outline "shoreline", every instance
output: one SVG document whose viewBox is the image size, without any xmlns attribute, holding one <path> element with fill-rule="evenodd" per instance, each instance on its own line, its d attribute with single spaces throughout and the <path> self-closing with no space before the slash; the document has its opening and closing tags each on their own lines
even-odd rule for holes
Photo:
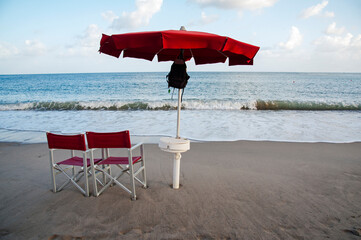
<svg viewBox="0 0 361 240">
<path fill-rule="evenodd" d="M 11 143 L 30 144 L 47 143 L 46 136 L 46 131 L 36 131 L 14 130 L 0 129 L 0 143 Z M 359 139 L 355 140 L 342 141 L 310 140 L 298 140 L 283 139 L 285 140 L 279 139 L 237 139 L 227 140 L 223 139 L 217 140 L 210 140 L 198 139 L 186 138 L 193 142 L 200 142 L 204 143 L 211 142 L 223 142 L 228 143 L 241 141 L 262 142 L 275 142 L 306 143 L 356 143 L 361 142 Z M 131 138 L 132 142 L 142 142 L 148 144 L 158 144 L 161 137 L 174 137 L 174 135 L 143 135 L 131 134 Z M 67 132 L 54 132 L 52 133 L 67 134 L 72 134 Z"/>
<path fill-rule="evenodd" d="M 70 239 L 78 237 L 84 239 L 300 239 L 360 239 L 351 232 L 361 227 L 361 193 L 359 189 L 361 182 L 361 143 L 302 143 L 259 141 L 238 141 L 234 142 L 193 142 L 188 152 L 182 154 L 180 182 L 182 186 L 179 190 L 173 190 L 169 186 L 172 182 L 172 155 L 160 150 L 156 144 L 146 144 L 145 148 L 148 180 L 150 189 L 143 189 L 137 184 L 137 201 L 131 201 L 127 193 L 117 187 L 110 188 L 98 197 L 84 197 L 75 187 L 70 185 L 60 192 L 54 193 L 50 191 L 49 158 L 47 144 L 0 143 L 0 162 L 2 166 L 0 177 L 1 204 L 0 211 L 0 227 L 2 239 Z"/>
</svg>

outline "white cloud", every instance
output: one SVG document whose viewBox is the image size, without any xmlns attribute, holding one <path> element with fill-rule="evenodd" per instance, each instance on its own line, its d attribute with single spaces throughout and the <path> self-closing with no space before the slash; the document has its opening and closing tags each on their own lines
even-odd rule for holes
<svg viewBox="0 0 361 240">
<path fill-rule="evenodd" d="M 136 10 L 132 12 L 123 12 L 121 16 L 116 16 L 113 12 L 109 11 L 102 14 L 104 18 L 108 20 L 112 20 L 111 28 L 115 29 L 121 29 L 125 28 L 129 29 L 143 26 L 147 26 L 154 14 L 158 12 L 161 8 L 164 0 L 136 0 Z"/>
<path fill-rule="evenodd" d="M 344 32 L 345 28 L 344 27 L 338 28 L 336 27 L 336 23 L 334 22 L 332 23 L 328 26 L 328 27 L 326 31 L 327 34 L 331 34 L 340 35 Z"/>
<path fill-rule="evenodd" d="M 38 40 L 25 40 L 23 45 L 19 47 L 19 48 L 9 43 L 4 42 L 0 42 L 0 58 L 10 58 L 16 56 L 38 56 L 45 55 L 48 51 L 49 50 L 46 46 L 45 44 Z"/>
<path fill-rule="evenodd" d="M 281 52 L 281 51 L 274 49 L 262 49 L 262 47 L 258 53 L 257 52 L 257 57 L 261 57 L 264 56 L 264 57 L 276 59 L 282 57 Z"/>
<path fill-rule="evenodd" d="M 201 18 L 199 20 L 193 21 L 187 24 L 187 26 L 200 26 L 204 25 L 209 24 L 218 20 L 219 18 L 219 16 L 217 15 L 208 15 L 204 12 L 201 13 Z"/>
<path fill-rule="evenodd" d="M 332 12 L 326 11 L 324 14 L 325 17 L 328 17 L 333 18 L 335 16 L 334 12 Z"/>
<path fill-rule="evenodd" d="M 82 47 L 90 47 L 99 46 L 100 41 L 101 37 L 101 32 L 99 28 L 96 24 L 90 24 L 86 29 L 82 35 L 80 36 L 81 44 Z"/>
<path fill-rule="evenodd" d="M 333 52 L 348 51 L 353 52 L 359 54 L 361 53 L 361 34 L 355 37 L 350 33 L 346 33 L 346 34 L 342 36 L 336 35 L 326 35 L 319 38 L 314 41 L 314 46 L 315 44 L 318 48 L 318 49 L 322 51 Z"/>
<path fill-rule="evenodd" d="M 357 60 L 361 59 L 361 33 L 356 36 L 349 32 L 345 33 L 345 27 L 339 28 L 336 27 L 336 23 L 331 23 L 326 30 L 326 35 L 319 38 L 312 43 L 317 47 L 316 50 L 326 53 L 330 54 L 334 54 L 337 59 L 349 60 L 350 59 Z"/>
<path fill-rule="evenodd" d="M 358 36 L 352 39 L 351 46 L 358 49 L 360 53 L 361 51 L 361 34 L 358 35 Z"/>
<path fill-rule="evenodd" d="M 323 9 L 328 5 L 328 1 L 326 0 L 323 1 L 323 2 L 314 6 L 312 6 L 303 11 L 303 13 L 301 15 L 302 18 L 307 18 L 318 15 L 321 15 Z M 335 14 L 328 12 L 327 11 L 326 15 L 331 16 L 332 16 Z"/>
<path fill-rule="evenodd" d="M 298 28 L 294 26 L 293 25 L 290 32 L 290 36 L 288 41 L 284 43 L 285 42 L 282 42 L 278 45 L 282 48 L 289 50 L 291 50 L 300 45 L 302 42 L 303 37 Z"/>
<path fill-rule="evenodd" d="M 207 7 L 210 6 L 219 8 L 223 9 L 227 9 L 248 10 L 255 10 L 273 6 L 278 0 L 190 0 L 198 4 L 203 7 Z"/>
<path fill-rule="evenodd" d="M 203 11 L 201 14 L 201 23 L 204 24 L 208 24 L 213 22 L 217 20 L 218 20 L 219 16 L 218 18 L 218 15 L 206 15 Z"/>
<path fill-rule="evenodd" d="M 45 45 L 41 42 L 37 40 L 25 40 L 25 47 L 24 51 L 23 51 L 25 55 L 29 55 L 34 56 L 44 55 L 46 53 L 47 49 Z"/>
<path fill-rule="evenodd" d="M 337 51 L 342 48 L 346 48 L 350 46 L 353 35 L 350 33 L 348 33 L 344 36 L 331 36 L 327 35 L 320 38 L 315 41 L 316 46 L 317 45 L 321 45 L 323 48 L 328 49 L 333 51 Z"/>
<path fill-rule="evenodd" d="M 68 46 L 66 46 L 66 50 L 65 52 L 60 54 L 60 55 L 67 56 L 72 56 L 76 55 L 85 56 L 90 56 L 96 54 L 99 48 L 101 36 L 102 36 L 101 31 L 97 25 L 95 24 L 90 24 L 83 32 L 81 35 L 77 36 L 76 41 L 72 44 L 68 44 Z"/>
<path fill-rule="evenodd" d="M 19 52 L 18 48 L 11 44 L 6 42 L 0 42 L 0 59 L 3 58 L 9 58 L 7 57 L 15 56 L 19 54 Z"/>
<path fill-rule="evenodd" d="M 115 13 L 112 11 L 110 10 L 101 14 L 104 19 L 110 22 L 110 23 L 114 21 L 117 17 Z"/>
</svg>

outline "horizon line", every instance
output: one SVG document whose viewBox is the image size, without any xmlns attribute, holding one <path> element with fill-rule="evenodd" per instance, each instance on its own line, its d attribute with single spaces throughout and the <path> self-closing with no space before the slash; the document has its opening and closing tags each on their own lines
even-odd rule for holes
<svg viewBox="0 0 361 240">
<path fill-rule="evenodd" d="M 361 72 L 345 71 L 329 71 L 331 72 L 323 71 L 187 71 L 190 73 L 335 73 L 342 74 L 340 73 L 349 74 L 361 74 Z M 121 71 L 119 72 L 116 71 L 112 72 L 60 72 L 38 73 L 0 73 L 0 76 L 13 75 L 48 75 L 55 74 L 53 75 L 62 74 L 98 74 L 119 73 L 166 73 L 169 71 Z"/>
</svg>

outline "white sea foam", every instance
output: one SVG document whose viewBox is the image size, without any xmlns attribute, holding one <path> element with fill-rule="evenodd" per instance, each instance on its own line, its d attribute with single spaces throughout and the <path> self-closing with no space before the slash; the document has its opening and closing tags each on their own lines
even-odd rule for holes
<svg viewBox="0 0 361 240">
<path fill-rule="evenodd" d="M 309 110 L 313 111 L 332 110 L 361 110 L 361 104 L 355 102 L 351 103 L 324 101 L 311 101 L 307 102 L 271 100 L 266 101 L 260 100 L 241 101 L 235 100 L 186 100 L 182 102 L 182 109 L 189 110 Z M 21 110 L 102 110 L 118 110 L 122 111 L 129 110 L 173 110 L 177 108 L 177 101 L 170 101 L 164 100 L 162 101 L 139 102 L 113 101 L 86 101 L 77 102 L 73 101 L 69 102 L 34 102 L 11 104 L 6 104 L 0 105 L 0 111 Z"/>
<path fill-rule="evenodd" d="M 181 136 L 196 140 L 209 141 L 260 140 L 285 141 L 308 142 L 344 142 L 361 141 L 361 113 L 352 111 L 324 111 L 320 112 L 314 111 L 239 111 L 217 110 L 190 110 L 181 112 Z M 128 129 L 132 135 L 145 136 L 175 136 L 176 130 L 176 111 L 35 111 L 11 111 L 7 112 L 1 111 L 0 118 L 2 131 L 23 132 L 17 135 L 18 141 L 22 142 L 42 132 L 51 131 L 69 133 L 91 131 L 118 131 Z M 8 134 L 0 134 L 0 141 L 12 140 Z"/>
</svg>

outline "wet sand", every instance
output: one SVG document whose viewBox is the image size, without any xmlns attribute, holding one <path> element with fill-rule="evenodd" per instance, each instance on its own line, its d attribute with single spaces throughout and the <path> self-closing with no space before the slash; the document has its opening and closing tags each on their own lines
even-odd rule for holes
<svg viewBox="0 0 361 240">
<path fill-rule="evenodd" d="M 0 239 L 7 239 L 360 239 L 357 230 L 361 228 L 361 143 L 303 143 L 239 141 L 235 142 L 221 142 L 191 143 L 191 149 L 182 155 L 180 182 L 183 186 L 178 190 L 171 189 L 173 163 L 171 154 L 161 151 L 156 144 L 146 144 L 145 149 L 149 189 L 143 189 L 137 184 L 137 201 L 130 201 L 130 195 L 118 187 L 112 187 L 98 197 L 84 197 L 72 184 L 56 194 L 51 191 L 48 149 L 46 144 L 30 144 L 0 143 L 0 192 Z"/>
</svg>

